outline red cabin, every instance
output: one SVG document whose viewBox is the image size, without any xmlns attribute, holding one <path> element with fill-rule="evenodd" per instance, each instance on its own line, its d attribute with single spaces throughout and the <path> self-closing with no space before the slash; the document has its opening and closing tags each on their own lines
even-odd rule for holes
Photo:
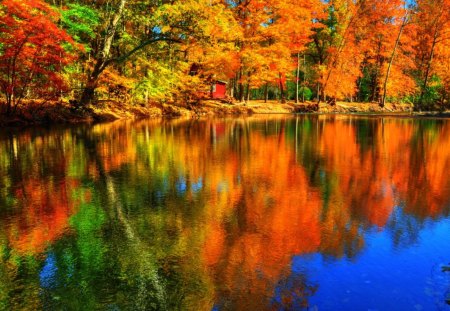
<svg viewBox="0 0 450 311">
<path fill-rule="evenodd" d="M 216 99 L 222 99 L 226 98 L 227 86 L 227 82 L 218 80 L 213 80 L 210 76 L 208 79 L 210 82 L 212 79 L 211 85 L 210 94 L 209 94 L 211 98 Z M 194 76 L 198 75 L 200 70 L 201 70 L 201 65 L 195 63 L 190 66 L 189 75 Z"/>
<path fill-rule="evenodd" d="M 227 86 L 227 82 L 221 81 L 214 81 L 211 87 L 211 97 L 214 99 L 222 99 L 226 97 Z"/>
</svg>

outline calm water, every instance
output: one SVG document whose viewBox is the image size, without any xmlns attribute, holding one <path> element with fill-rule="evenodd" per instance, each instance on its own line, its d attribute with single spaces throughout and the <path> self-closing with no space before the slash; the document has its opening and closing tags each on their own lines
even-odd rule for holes
<svg viewBox="0 0 450 311">
<path fill-rule="evenodd" d="M 330 116 L 273 117 L 191 121 L 138 121 L 54 129 L 37 129 L 0 133 L 0 309 L 11 310 L 380 310 L 448 310 L 445 300 L 450 290 L 450 273 L 441 272 L 442 266 L 450 262 L 450 121 Z"/>
</svg>

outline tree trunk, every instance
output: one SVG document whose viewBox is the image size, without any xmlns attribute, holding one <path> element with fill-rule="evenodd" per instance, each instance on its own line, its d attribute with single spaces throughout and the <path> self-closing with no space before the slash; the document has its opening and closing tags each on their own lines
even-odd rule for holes
<svg viewBox="0 0 450 311">
<path fill-rule="evenodd" d="M 240 75 L 239 84 L 239 100 L 240 102 L 244 102 L 245 94 L 244 95 L 245 89 L 245 87 L 242 81 L 242 71 L 243 71 L 241 67 L 240 72 L 239 77 Z"/>
<path fill-rule="evenodd" d="M 372 102 L 376 102 L 379 98 L 380 93 L 379 86 L 379 78 L 381 69 L 383 62 L 381 55 L 380 56 L 381 52 L 382 43 L 380 40 L 378 43 L 378 47 L 376 57 L 376 64 L 375 73 L 372 79 Z"/>
<path fill-rule="evenodd" d="M 89 76 L 85 87 L 81 96 L 79 104 L 83 106 L 90 104 L 94 98 L 95 90 L 97 87 L 100 74 L 104 71 L 108 64 L 108 60 L 110 59 L 110 54 L 111 48 L 114 38 L 118 24 L 123 14 L 124 10 L 127 0 L 120 0 L 119 6 L 116 11 L 113 15 L 107 29 L 104 40 L 102 48 L 98 54 L 95 66 L 93 72 Z"/>
<path fill-rule="evenodd" d="M 264 102 L 267 103 L 268 99 L 268 83 L 266 83 L 264 91 Z"/>
<path fill-rule="evenodd" d="M 239 83 L 239 100 L 240 102 L 244 102 L 245 96 L 245 87 L 243 83 Z"/>
<path fill-rule="evenodd" d="M 373 76 L 372 83 L 372 91 L 371 100 L 372 102 L 376 102 L 377 98 L 378 91 L 377 93 L 378 87 L 378 78 L 379 72 L 378 74 L 379 69 L 376 69 L 375 75 Z"/>
<path fill-rule="evenodd" d="M 427 62 L 427 66 L 424 78 L 424 81 L 419 101 L 419 106 L 423 106 L 423 98 L 425 94 L 427 87 L 430 73 L 431 69 L 431 65 L 434 57 L 434 52 L 438 37 L 438 22 L 436 22 L 436 25 L 433 37 L 433 41 L 430 53 L 430 56 Z"/>
<path fill-rule="evenodd" d="M 97 88 L 98 84 L 98 79 L 101 72 L 97 72 L 97 74 L 95 70 L 94 71 L 90 76 L 83 90 L 79 103 L 80 106 L 86 106 L 92 103 L 95 93 L 95 89 Z"/>
<path fill-rule="evenodd" d="M 406 26 L 408 20 L 409 14 L 409 12 L 406 12 L 406 14 L 401 25 L 395 44 L 393 50 L 392 54 L 389 61 L 388 67 L 383 86 L 383 94 L 380 106 L 383 108 L 385 107 L 387 92 L 387 85 L 391 70 L 391 69 L 397 48 L 400 42 L 401 36 L 405 26 Z"/>
<path fill-rule="evenodd" d="M 231 82 L 230 93 L 230 97 L 233 98 L 234 98 L 234 93 L 235 83 L 235 79 L 232 79 Z"/>
<path fill-rule="evenodd" d="M 305 103 L 305 96 L 306 80 L 306 75 L 307 71 L 306 66 L 306 54 L 304 54 L 303 57 L 303 66 L 304 70 L 303 75 L 304 73 L 303 78 L 302 95 L 302 102 Z"/>
<path fill-rule="evenodd" d="M 361 78 L 364 76 L 364 72 L 365 70 L 366 64 L 363 62 L 361 70 L 362 75 L 359 79 L 358 84 L 358 91 L 356 100 L 362 102 L 363 100 L 361 88 L 363 79 Z"/>
<path fill-rule="evenodd" d="M 239 91 L 238 87 L 239 79 L 239 71 L 238 71 L 235 76 L 233 83 L 233 95 L 234 99 L 239 100 Z"/>
<path fill-rule="evenodd" d="M 299 88 L 300 70 L 300 54 L 298 51 L 297 56 L 297 66 L 296 83 L 296 102 L 298 105 L 299 101 Z"/>
<path fill-rule="evenodd" d="M 7 93 L 6 100 L 6 114 L 8 117 L 11 113 L 12 109 L 12 103 L 13 101 L 12 96 L 14 95 L 8 94 Z"/>
<path fill-rule="evenodd" d="M 247 84 L 247 88 L 246 99 L 248 103 L 250 99 L 250 84 Z"/>
<path fill-rule="evenodd" d="M 286 98 L 283 84 L 281 72 L 279 75 L 280 94 L 280 100 L 282 104 L 286 103 Z"/>
</svg>

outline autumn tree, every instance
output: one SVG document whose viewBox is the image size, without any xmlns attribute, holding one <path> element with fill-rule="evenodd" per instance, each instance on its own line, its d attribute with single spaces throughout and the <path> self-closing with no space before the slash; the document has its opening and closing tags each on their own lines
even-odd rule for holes
<svg viewBox="0 0 450 311">
<path fill-rule="evenodd" d="M 328 12 L 330 16 L 322 22 L 327 25 L 327 29 L 318 31 L 318 38 L 314 38 L 315 46 L 318 54 L 320 54 L 318 69 L 320 78 L 318 88 L 319 98 L 326 99 L 327 96 L 335 97 L 351 96 L 355 93 L 356 81 L 360 73 L 359 69 L 362 58 L 359 50 L 357 38 L 363 34 L 364 28 L 359 26 L 363 23 L 365 0 L 355 1 L 337 0 L 329 2 Z"/>
<path fill-rule="evenodd" d="M 437 72 L 436 59 L 438 58 L 445 63 L 445 59 L 449 58 L 448 45 L 450 41 L 450 0 L 439 0 L 435 1 L 427 0 L 418 0 L 417 5 L 416 23 L 418 30 L 417 39 L 419 43 L 417 47 L 417 53 L 416 60 L 419 73 L 418 79 L 421 90 L 419 100 L 419 106 L 422 107 L 427 99 L 435 101 L 432 94 L 429 94 L 430 81 Z M 437 75 L 435 79 L 440 79 Z"/>
<path fill-rule="evenodd" d="M 380 102 L 381 107 L 384 107 L 386 102 L 388 84 L 391 73 L 394 65 L 394 61 L 396 58 L 398 48 L 401 46 L 402 40 L 402 35 L 404 35 L 404 31 L 410 20 L 411 16 L 411 10 L 407 8 L 405 3 L 405 9 L 402 17 L 399 24 L 396 38 L 393 47 L 391 48 L 392 52 L 389 58 L 382 89 L 383 89 L 383 94 L 381 100 L 381 104 Z"/>
<path fill-rule="evenodd" d="M 398 12 L 401 7 L 401 1 L 370 1 L 367 10 L 367 14 L 363 17 L 366 18 L 365 24 L 370 28 L 365 34 L 360 45 L 366 55 L 363 64 L 369 77 L 370 83 L 367 96 L 370 101 L 375 102 L 379 101 L 381 90 L 381 82 L 383 74 L 382 69 L 385 63 L 388 61 L 391 50 L 391 43 L 396 41 L 395 38 L 394 23 L 396 23 Z"/>
<path fill-rule="evenodd" d="M 58 96 L 60 91 L 64 89 L 65 84 L 61 76 L 62 68 L 74 60 L 73 50 L 77 47 L 70 36 L 56 25 L 61 16 L 46 3 L 40 0 L 4 0 L 0 5 L 0 88 L 6 99 L 6 114 L 10 114 L 26 97 L 33 95 L 42 98 L 50 98 Z"/>
<path fill-rule="evenodd" d="M 289 57 L 284 60 L 284 68 L 280 67 L 280 79 L 283 75 L 282 72 L 291 73 L 293 68 L 297 69 L 295 78 L 297 86 L 296 95 L 298 103 L 298 87 L 299 73 L 300 53 L 306 49 L 306 46 L 311 40 L 313 21 L 322 16 L 323 4 L 319 1 L 310 0 L 306 1 L 291 0 L 287 1 L 278 0 L 273 2 L 277 18 L 273 30 L 276 35 L 277 41 L 285 47 L 289 53 Z M 292 62 L 292 55 L 295 55 L 295 63 Z"/>
<path fill-rule="evenodd" d="M 229 81 L 228 94 L 240 101 L 247 101 L 253 97 L 277 99 L 283 102 L 293 97 L 299 103 L 299 94 L 312 89 L 319 100 L 331 99 L 330 104 L 338 100 L 377 102 L 384 108 L 386 101 L 420 102 L 422 106 L 438 103 L 441 108 L 447 104 L 450 96 L 449 59 L 449 0 L 420 0 L 413 2 L 402 0 L 209 0 L 141 1 L 119 0 L 110 1 L 66 0 L 4 0 L 0 6 L 0 44 L 1 90 L 6 99 L 8 113 L 26 97 L 30 97 L 73 96 L 81 108 L 99 99 L 118 100 L 126 102 L 183 102 L 200 94 L 207 94 L 212 82 L 218 80 Z M 199 68 L 197 75 L 189 75 L 193 63 Z M 69 86 L 72 93 L 63 93 L 64 86 Z M 77 53 L 77 62 L 67 67 L 74 59 Z"/>
<path fill-rule="evenodd" d="M 393 1 L 371 1 L 366 6 L 364 17 L 365 21 L 363 26 L 366 30 L 363 37 L 360 39 L 359 48 L 364 55 L 364 60 L 361 66 L 362 75 L 358 82 L 358 88 L 359 97 L 374 102 L 379 102 L 380 106 L 384 107 L 386 97 L 389 93 L 393 98 L 411 94 L 414 90 L 414 81 L 408 74 L 412 69 L 412 47 L 414 43 L 411 36 L 411 25 L 410 23 L 411 11 L 406 2 L 401 0 Z"/>
<path fill-rule="evenodd" d="M 121 0 L 116 3 L 113 11 L 106 10 L 100 11 L 103 22 L 96 31 L 98 35 L 96 39 L 91 41 L 94 63 L 88 69 L 87 79 L 80 100 L 81 105 L 90 104 L 94 98 L 95 91 L 99 85 L 99 79 L 102 73 L 111 66 L 122 70 L 126 64 L 136 68 L 135 61 L 140 54 L 152 58 L 157 54 L 167 53 L 164 56 L 170 56 L 170 61 L 176 61 L 187 57 L 188 48 L 200 42 L 208 41 L 215 30 L 222 27 L 219 21 L 225 21 L 220 16 L 225 14 L 221 1 L 180 1 L 164 2 L 144 1 L 137 3 Z M 217 23 L 213 20 L 216 15 Z M 210 14 L 214 10 L 214 15 Z"/>
<path fill-rule="evenodd" d="M 170 45 L 166 54 L 159 57 L 151 56 L 155 61 L 159 61 L 160 66 L 166 66 L 170 76 L 175 77 L 176 81 L 167 88 L 168 94 L 172 94 L 176 101 L 189 101 L 186 97 L 191 98 L 196 102 L 198 97 L 209 96 L 212 82 L 218 80 L 228 81 L 237 69 L 237 60 L 238 55 L 234 44 L 235 40 L 241 36 L 241 30 L 235 21 L 231 12 L 221 0 L 207 1 L 185 1 L 167 5 L 167 9 L 159 11 L 161 22 L 164 31 L 171 33 L 180 33 L 179 24 L 187 23 L 185 27 L 191 27 L 187 37 L 181 33 L 177 36 L 186 37 L 181 43 Z M 197 67 L 195 74 L 190 73 L 192 66 Z M 149 71 L 154 71 L 154 68 Z"/>
<path fill-rule="evenodd" d="M 236 21 L 242 30 L 242 37 L 238 38 L 235 44 L 238 50 L 238 69 L 235 74 L 234 82 L 236 89 L 236 98 L 242 101 L 248 99 L 250 90 L 254 88 L 267 87 L 267 84 L 278 85 L 280 93 L 280 98 L 283 102 L 286 98 L 286 80 L 296 66 L 292 61 L 291 54 L 300 52 L 308 41 L 313 17 L 318 1 L 278 0 L 268 1 L 228 1 L 229 7 L 233 12 Z"/>
</svg>

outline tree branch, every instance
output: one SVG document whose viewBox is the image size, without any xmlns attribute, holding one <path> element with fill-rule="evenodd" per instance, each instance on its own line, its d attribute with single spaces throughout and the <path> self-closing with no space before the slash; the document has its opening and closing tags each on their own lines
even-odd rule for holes
<svg viewBox="0 0 450 311">
<path fill-rule="evenodd" d="M 147 46 L 154 43 L 159 42 L 168 42 L 179 43 L 183 42 L 179 39 L 164 37 L 159 37 L 161 38 L 157 38 L 146 40 L 142 42 L 131 50 L 124 54 L 120 56 L 113 58 L 110 59 L 106 61 L 103 67 L 106 67 L 112 63 L 119 63 L 123 62 Z"/>
</svg>

